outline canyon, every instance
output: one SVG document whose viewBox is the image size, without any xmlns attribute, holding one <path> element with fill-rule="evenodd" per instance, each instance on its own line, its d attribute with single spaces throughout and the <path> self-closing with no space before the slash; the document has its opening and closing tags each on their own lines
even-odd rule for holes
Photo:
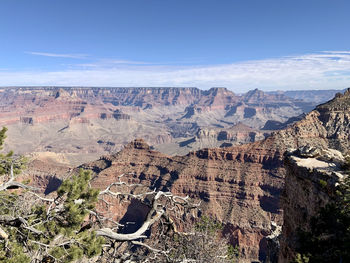
<svg viewBox="0 0 350 263">
<path fill-rule="evenodd" d="M 321 206 L 327 201 L 319 202 L 318 195 L 322 195 L 317 184 L 313 183 L 314 187 L 301 194 L 307 187 L 304 182 L 296 179 L 302 174 L 307 177 L 303 164 L 286 165 L 285 153 L 306 147 L 319 149 L 317 157 L 329 156 L 329 151 L 336 157 L 348 153 L 350 136 L 349 113 L 350 89 L 343 95 L 337 95 L 332 101 L 319 106 L 302 119 L 283 130 L 274 132 L 271 136 L 264 140 L 244 145 L 221 148 L 209 148 L 191 152 L 184 156 L 170 156 L 153 150 L 142 140 L 136 140 L 124 147 L 122 151 L 115 154 L 102 157 L 97 161 L 83 165 L 84 168 L 93 170 L 97 175 L 92 183 L 96 187 L 102 189 L 115 180 L 117 175 L 126 174 L 129 182 L 136 182 L 148 185 L 152 189 L 164 190 L 183 195 L 202 201 L 201 209 L 203 214 L 210 215 L 225 223 L 225 231 L 231 235 L 232 242 L 239 245 L 241 252 L 241 262 L 264 261 L 272 258 L 269 251 L 269 239 L 277 227 L 283 227 L 281 258 L 280 262 L 287 262 L 292 259 L 292 246 L 285 240 L 294 239 L 288 235 L 295 235 L 297 227 L 304 222 L 300 214 L 300 208 L 305 207 L 307 219 L 314 215 L 317 207 Z M 335 160 L 326 160 L 322 159 L 326 166 Z M 284 198 L 280 198 L 287 184 L 287 189 Z M 284 181 L 288 173 L 287 182 Z M 339 150 L 339 154 L 333 154 Z"/>
<path fill-rule="evenodd" d="M 349 149 L 350 91 L 337 95 L 332 101 L 318 106 L 312 111 L 291 121 L 287 120 L 308 111 L 312 104 L 287 98 L 283 95 L 269 95 L 257 90 L 241 95 L 236 95 L 225 89 L 219 88 L 203 91 L 192 88 L 180 90 L 169 89 L 167 93 L 160 89 L 125 89 L 125 94 L 116 99 L 104 89 L 91 91 L 80 88 L 78 93 L 71 89 L 48 89 L 40 95 L 29 88 L 21 88 L 16 102 L 10 95 L 2 94 L 4 110 L 0 118 L 9 128 L 9 145 L 13 147 L 23 144 L 27 151 L 33 148 L 32 161 L 27 172 L 48 193 L 56 188 L 61 180 L 70 176 L 74 164 L 82 161 L 80 154 L 95 154 L 104 155 L 97 160 L 84 163 L 79 167 L 92 170 L 95 174 L 91 185 L 101 190 L 124 173 L 126 182 L 141 183 L 152 189 L 168 191 L 202 201 L 200 213 L 216 218 L 225 224 L 224 232 L 230 235 L 231 242 L 240 246 L 241 262 L 264 262 L 274 257 L 269 253 L 270 237 L 283 225 L 280 254 L 280 259 L 291 259 L 293 255 L 293 226 L 302 223 L 297 207 L 308 206 L 304 193 L 300 195 L 303 183 L 297 180 L 303 172 L 301 162 L 288 162 L 284 154 L 306 146 L 321 149 L 335 149 L 345 155 Z M 97 140 L 92 136 L 108 125 L 116 132 L 124 132 L 123 143 L 112 141 L 106 134 Z M 146 137 L 141 127 L 131 135 L 127 135 L 132 126 L 123 124 L 137 121 L 150 129 Z M 160 119 L 151 121 L 147 112 L 157 113 Z M 13 139 L 20 135 L 32 134 L 34 143 L 27 138 Z M 104 101 L 96 102 L 98 92 L 104 92 Z M 273 122 L 275 127 L 283 127 L 283 130 L 266 129 Z M 167 137 L 160 137 L 162 130 L 169 132 Z M 316 196 L 319 191 L 315 184 L 315 190 L 311 192 Z M 51 137 L 49 146 L 44 136 Z M 135 139 L 141 133 L 145 139 Z M 310 196 L 312 203 L 320 203 Z M 68 122 L 68 128 L 59 129 Z M 177 117 L 170 117 L 175 111 Z M 149 142 L 163 142 L 158 145 Z M 289 188 L 283 193 L 287 183 Z M 80 132 L 80 137 L 73 132 Z M 176 141 L 177 147 L 172 146 Z"/>
<path fill-rule="evenodd" d="M 75 165 L 97 158 L 101 155 L 115 152 L 134 139 L 141 138 L 157 150 L 170 155 L 183 155 L 195 150 L 207 147 L 222 147 L 242 144 L 256 141 L 266 138 L 274 130 L 283 128 L 297 120 L 298 116 L 309 111 L 315 106 L 314 102 L 291 98 L 281 93 L 266 93 L 259 90 L 253 90 L 243 94 L 236 94 L 225 88 L 212 88 L 208 90 L 201 90 L 197 88 L 106 88 L 72 87 L 2 87 L 0 91 L 0 125 L 9 128 L 6 149 L 17 149 L 19 154 L 35 153 L 62 153 L 73 158 L 68 158 Z"/>
</svg>

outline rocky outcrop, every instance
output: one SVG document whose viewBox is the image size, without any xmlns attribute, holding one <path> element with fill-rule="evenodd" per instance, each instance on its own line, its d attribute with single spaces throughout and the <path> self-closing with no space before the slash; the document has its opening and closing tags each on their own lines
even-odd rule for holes
<svg viewBox="0 0 350 263">
<path fill-rule="evenodd" d="M 176 194 L 183 195 L 188 195 L 192 198 L 202 200 L 201 212 L 214 217 L 228 225 L 227 231 L 231 233 L 233 241 L 240 246 L 244 263 L 253 260 L 264 259 L 266 252 L 265 236 L 269 235 L 272 230 L 271 225 L 271 220 L 281 225 L 282 219 L 279 207 L 279 197 L 283 184 L 282 154 L 276 149 L 269 149 L 267 145 L 244 145 L 240 147 L 236 147 L 221 149 L 206 149 L 191 153 L 185 156 L 177 156 L 171 157 L 152 150 L 143 140 L 135 140 L 117 154 L 102 158 L 98 161 L 83 165 L 83 167 L 95 171 L 97 175 L 93 180 L 92 185 L 101 189 L 114 182 L 120 174 L 129 175 L 126 180 L 147 185 L 152 189 L 171 191 Z"/>
<path fill-rule="evenodd" d="M 274 133 L 273 136 L 279 141 L 283 141 L 287 148 L 296 148 L 307 145 L 312 146 L 317 146 L 320 148 L 327 149 L 329 148 L 338 150 L 343 153 L 347 152 L 349 148 L 350 130 L 349 122 L 350 114 L 350 104 L 348 103 L 350 100 L 350 90 L 347 90 L 344 94 L 340 94 L 330 101 L 317 107 L 316 109 L 305 116 L 305 118 L 292 125 L 288 128 Z"/>
<path fill-rule="evenodd" d="M 347 89 L 344 94 L 338 93 L 334 99 L 329 102 L 325 104 L 319 105 L 316 110 L 321 113 L 319 118 L 326 130 L 326 134 L 325 135 L 329 141 L 330 148 L 338 149 L 343 152 L 348 151 L 350 147 L 350 89 Z"/>
<path fill-rule="evenodd" d="M 302 120 L 305 116 L 304 112 L 303 114 L 301 114 L 301 115 L 289 118 L 286 122 L 282 122 L 274 120 L 269 120 L 267 121 L 262 129 L 263 130 L 280 130 L 285 129 L 289 126 L 298 121 Z"/>
<path fill-rule="evenodd" d="M 192 105 L 185 108 L 185 114 L 180 118 L 183 119 L 188 119 L 194 116 L 194 115 L 201 114 L 202 112 L 202 108 L 197 106 L 198 105 Z"/>
<path fill-rule="evenodd" d="M 193 150 L 197 149 L 208 148 L 229 147 L 235 145 L 241 145 L 247 143 L 259 141 L 264 139 L 270 135 L 269 132 L 261 132 L 246 125 L 242 123 L 239 123 L 230 127 L 225 128 L 209 127 L 198 128 L 194 136 L 188 139 L 180 141 L 178 144 L 181 149 L 189 149 Z"/>
<path fill-rule="evenodd" d="M 335 187 L 345 176 L 342 171 L 341 167 L 344 162 L 343 155 L 348 154 L 349 146 L 349 129 L 350 91 L 349 89 L 343 94 L 338 94 L 333 100 L 319 106 L 312 112 L 305 117 L 305 119 L 293 125 L 294 129 L 288 129 L 280 132 L 274 136 L 280 136 L 285 139 L 286 144 L 290 146 L 296 142 L 298 149 L 288 153 L 285 159 L 286 174 L 284 194 L 282 200 L 282 208 L 284 212 L 284 216 L 283 231 L 281 237 L 281 248 L 279 252 L 279 262 L 289 262 L 295 257 L 295 250 L 298 245 L 298 236 L 297 234 L 299 230 L 308 231 L 310 228 L 310 219 L 317 214 L 321 207 L 334 200 L 336 188 Z M 304 134 L 308 134 L 312 137 L 306 139 Z M 299 139 L 291 140 L 292 135 Z"/>
<path fill-rule="evenodd" d="M 237 124 L 227 128 L 200 128 L 197 132 L 193 138 L 187 140 L 179 143 L 181 147 L 191 147 L 200 149 L 201 148 L 214 147 L 218 147 L 224 143 L 225 143 L 231 146 L 234 145 L 239 145 L 257 141 L 262 140 L 269 136 L 269 133 L 264 133 L 254 129 L 242 123 Z"/>
<path fill-rule="evenodd" d="M 177 156 L 171 157 L 152 150 L 141 140 L 134 141 L 117 154 L 83 166 L 97 172 L 93 185 L 102 188 L 115 180 L 119 174 L 133 174 L 127 178 L 131 182 L 140 182 L 152 188 L 171 191 L 177 194 L 186 195 L 202 200 L 202 212 L 213 216 L 227 224 L 225 230 L 232 235 L 232 240 L 241 247 L 242 262 L 261 261 L 276 259 L 279 241 L 277 237 L 283 222 L 282 211 L 284 215 L 284 223 L 281 243 L 280 258 L 281 262 L 287 262 L 292 256 L 296 230 L 311 218 L 320 206 L 324 205 L 329 199 L 329 189 L 324 190 L 320 179 L 333 186 L 341 176 L 337 170 L 342 159 L 341 153 L 336 150 L 329 150 L 330 146 L 336 145 L 338 150 L 345 152 L 347 145 L 348 126 L 346 121 L 348 117 L 346 105 L 340 111 L 336 100 L 346 103 L 350 95 L 348 91 L 345 94 L 318 108 L 284 130 L 275 132 L 267 139 L 246 145 L 223 148 L 204 149 L 192 152 L 185 156 Z M 299 156 L 291 156 L 283 163 L 284 155 L 288 149 L 299 149 L 293 152 Z M 280 203 L 280 195 L 286 185 L 282 207 Z M 203 132 L 200 136 L 212 137 L 216 135 Z M 271 240 L 276 246 L 271 249 Z M 286 167 L 288 171 L 285 185 Z M 338 125 L 339 116 L 343 117 Z"/>
<path fill-rule="evenodd" d="M 339 151 L 331 149 L 325 149 L 313 147 L 303 147 L 293 152 L 288 153 L 285 159 L 285 166 L 287 171 L 285 179 L 285 187 L 283 197 L 281 200 L 284 213 L 283 231 L 280 239 L 281 245 L 279 253 L 279 262 L 291 262 L 295 256 L 295 250 L 298 246 L 298 234 L 300 230 L 305 231 L 310 231 L 310 226 L 311 218 L 317 215 L 318 211 L 328 203 L 332 201 L 336 194 L 336 186 L 345 176 L 342 171 L 341 167 L 344 162 L 344 157 Z"/>
<path fill-rule="evenodd" d="M 113 119 L 118 120 L 130 120 L 131 118 L 131 116 L 127 114 L 123 113 L 119 110 L 116 110 L 112 113 L 106 113 L 104 112 L 99 114 L 98 118 L 102 119 L 103 120 Z"/>
</svg>

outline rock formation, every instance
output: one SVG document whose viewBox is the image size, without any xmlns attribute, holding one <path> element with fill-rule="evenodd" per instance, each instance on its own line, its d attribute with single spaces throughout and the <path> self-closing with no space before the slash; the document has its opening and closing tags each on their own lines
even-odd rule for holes
<svg viewBox="0 0 350 263">
<path fill-rule="evenodd" d="M 283 185 L 282 157 L 280 152 L 276 149 L 271 150 L 262 145 L 255 144 L 242 146 L 234 148 L 212 149 L 205 149 L 182 156 L 171 157 L 152 150 L 143 140 L 136 140 L 129 144 L 121 151 L 114 155 L 103 157 L 97 161 L 83 165 L 83 168 L 94 170 L 97 175 L 92 182 L 93 186 L 102 189 L 116 180 L 118 175 L 134 173 L 128 177 L 129 182 L 143 183 L 152 189 L 169 190 L 176 194 L 183 195 L 188 195 L 193 198 L 202 200 L 201 212 L 210 215 L 227 224 L 226 231 L 231 234 L 233 242 L 239 245 L 242 250 L 242 255 L 247 261 L 265 257 L 264 236 L 271 233 L 271 220 L 281 225 L 282 221 L 279 206 L 279 195 Z"/>
<path fill-rule="evenodd" d="M 297 239 L 298 230 L 308 231 L 310 227 L 310 219 L 317 214 L 320 209 L 333 200 L 336 190 L 335 186 L 345 178 L 341 168 L 344 161 L 343 155 L 349 154 L 349 143 L 350 89 L 347 89 L 344 94 L 339 94 L 332 100 L 317 107 L 315 111 L 306 116 L 313 118 L 314 122 L 312 126 L 303 125 L 303 131 L 307 131 L 314 136 L 309 140 L 302 139 L 298 149 L 289 153 L 285 160 L 286 173 L 284 194 L 282 200 L 282 206 L 284 213 L 283 231 L 281 237 L 281 248 L 279 254 L 279 262 L 290 262 L 295 255 L 295 250 L 298 244 Z"/>
<path fill-rule="evenodd" d="M 279 123 L 283 123 L 292 117 L 300 115 L 305 109 L 305 105 L 312 107 L 313 103 L 292 99 L 282 94 L 269 94 L 258 90 L 254 90 L 242 95 L 238 95 L 224 88 L 212 88 L 208 90 L 202 90 L 195 88 L 124 88 L 72 87 L 13 87 L 11 88 L 0 88 L 0 125 L 9 127 L 7 147 L 13 149 L 20 149 L 21 153 L 49 151 L 59 153 L 80 153 L 82 161 L 87 161 L 86 156 L 95 153 L 95 156 L 114 152 L 121 149 L 127 143 L 136 138 L 143 138 L 157 149 L 168 154 L 184 154 L 205 147 L 217 147 L 252 142 L 265 138 L 277 126 L 265 125 L 272 121 Z M 202 133 L 210 133 L 222 135 L 206 138 Z M 234 131 L 243 125 L 248 126 L 241 131 Z M 224 132 L 228 139 L 224 140 Z M 251 132 L 246 131 L 251 128 Z"/>
<path fill-rule="evenodd" d="M 102 157 L 98 160 L 81 166 L 95 172 L 93 186 L 102 189 L 122 174 L 127 174 L 126 179 L 130 182 L 141 182 L 151 188 L 171 191 L 176 194 L 187 195 L 202 201 L 201 210 L 203 214 L 211 215 L 225 223 L 225 232 L 231 234 L 232 242 L 240 246 L 243 262 L 264 261 L 267 255 L 268 239 L 274 238 L 283 222 L 280 196 L 283 189 L 286 172 L 283 161 L 286 150 L 309 146 L 303 154 L 315 154 L 312 149 L 323 149 L 334 148 L 344 153 L 348 149 L 349 137 L 349 121 L 348 102 L 350 98 L 349 90 L 344 95 L 340 95 L 330 102 L 320 106 L 308 114 L 301 120 L 280 131 L 275 131 L 266 139 L 248 144 L 222 148 L 207 148 L 191 152 L 184 156 L 171 156 L 154 150 L 143 140 L 135 140 L 128 144 L 118 153 Z M 121 89 L 119 99 L 115 98 L 112 91 L 105 89 L 76 89 L 53 92 L 49 89 L 45 89 L 50 95 L 48 99 L 44 93 L 41 98 L 31 89 L 17 91 L 23 105 L 28 105 L 40 113 L 38 105 L 57 105 L 58 109 L 69 108 L 69 112 L 81 112 L 76 116 L 60 114 L 69 120 L 69 124 L 59 130 L 61 136 L 57 139 L 66 144 L 71 142 L 72 127 L 71 122 L 77 118 L 83 122 L 78 131 L 81 137 L 91 141 L 90 135 L 95 131 L 93 127 L 100 122 L 104 122 L 99 128 L 107 129 L 109 124 L 104 121 L 114 114 L 127 114 L 131 118 L 126 117 L 118 120 L 113 117 L 115 133 L 120 121 L 125 123 L 121 131 L 125 133 L 127 125 L 142 119 L 149 120 L 148 110 L 163 118 L 164 122 L 159 120 L 160 126 L 149 127 L 148 140 L 153 136 L 151 131 L 158 130 L 157 139 L 165 141 L 175 137 L 180 138 L 186 133 L 190 133 L 187 138 L 209 138 L 225 138 L 224 142 L 239 136 L 240 131 L 249 134 L 254 131 L 234 121 L 242 118 L 251 120 L 260 116 L 273 116 L 277 111 L 271 111 L 279 105 L 269 102 L 269 108 L 258 102 L 263 94 L 257 91 L 248 94 L 245 99 L 238 102 L 236 96 L 223 89 L 213 89 L 203 92 L 196 89 L 184 89 L 180 91 L 171 89 Z M 286 242 L 282 244 L 283 257 L 289 257 L 290 246 L 288 234 L 294 229 L 287 227 L 301 221 L 299 215 L 284 218 L 286 226 L 283 230 Z M 229 115 L 222 123 L 226 126 L 218 126 L 220 132 L 203 130 L 207 120 L 216 116 L 218 111 L 222 116 Z M 180 119 L 188 103 L 197 102 L 201 110 L 186 118 L 194 122 L 181 123 Z M 10 102 L 2 107 L 11 107 L 28 118 L 28 112 L 5 92 L 1 95 Z M 159 104 L 151 102 L 150 98 L 170 104 L 161 106 L 177 110 L 179 118 L 175 118 L 170 114 L 159 112 Z M 109 136 L 99 136 L 97 147 L 109 147 L 115 150 L 114 140 L 109 140 Z M 80 149 L 79 140 L 76 144 L 76 153 L 99 151 L 92 142 Z M 32 131 L 37 127 L 34 116 L 33 121 L 25 119 L 27 123 L 19 123 Z M 17 122 L 11 111 L 3 112 L 2 117 Z M 290 207 L 283 207 L 289 214 L 299 203 L 286 202 Z M 99 117 L 98 122 L 94 122 L 91 118 L 85 118 L 90 122 L 84 123 L 83 115 Z M 159 128 L 166 124 L 172 131 L 164 129 L 169 133 L 159 134 Z M 94 96 L 105 100 L 102 104 L 94 104 L 89 101 L 98 101 Z M 239 131 L 226 129 L 235 125 L 241 125 Z M 290 178 L 295 187 L 302 186 L 296 179 Z M 43 116 L 41 120 L 49 120 L 54 115 L 34 115 Z M 290 198 L 300 190 L 292 188 Z M 235 104 L 222 107 L 222 102 Z M 325 151 L 320 150 L 317 154 L 324 155 Z M 186 100 L 185 106 L 178 106 Z M 59 99 L 68 103 L 60 104 Z M 58 125 L 56 120 L 51 125 Z M 207 112 L 204 119 L 200 117 Z M 100 110 L 95 113 L 95 107 Z M 123 137 L 124 142 L 129 138 Z M 103 94 L 100 98 L 96 94 Z M 299 202 L 309 200 L 305 198 Z"/>
<path fill-rule="evenodd" d="M 311 218 L 317 215 L 321 207 L 323 207 L 335 197 L 335 185 L 342 181 L 345 176 L 342 171 L 341 167 L 344 162 L 344 158 L 339 151 L 331 149 L 327 150 L 319 148 L 302 147 L 302 148 L 288 154 L 285 160 L 285 166 L 287 171 L 285 179 L 285 187 L 281 205 L 282 205 L 284 215 L 283 230 L 280 240 L 281 244 L 278 262 L 285 263 L 292 261 L 295 256 L 295 250 L 298 246 L 298 235 L 299 231 L 310 231 L 310 226 Z"/>
<path fill-rule="evenodd" d="M 349 135 L 347 120 L 349 116 L 346 101 L 350 100 L 350 92 L 346 91 L 344 95 L 339 96 L 308 114 L 300 121 L 283 130 L 275 132 L 267 139 L 249 144 L 224 148 L 204 149 L 189 153 L 185 156 L 176 156 L 172 157 L 153 150 L 142 140 L 136 140 L 129 144 L 120 152 L 85 165 L 82 167 L 95 171 L 97 175 L 92 184 L 101 189 L 115 180 L 117 175 L 133 173 L 127 178 L 131 182 L 142 182 L 150 187 L 165 190 L 169 190 L 177 194 L 188 195 L 193 198 L 202 200 L 202 213 L 214 216 L 226 224 L 225 231 L 231 234 L 233 242 L 241 247 L 242 262 L 265 261 L 268 253 L 268 239 L 275 238 L 283 222 L 280 196 L 285 184 L 286 169 L 283 163 L 283 156 L 287 149 L 299 149 L 303 156 L 318 157 L 312 163 L 313 167 L 325 168 L 331 162 L 341 159 L 341 154 L 335 150 L 327 149 L 334 147 L 343 152 L 347 149 L 348 141 L 344 139 Z M 310 167 L 295 156 L 294 162 L 287 164 L 288 174 L 286 193 L 288 197 L 284 202 L 284 219 L 282 249 L 282 258 L 289 258 L 290 236 L 295 230 L 294 226 L 303 223 L 303 217 L 308 218 L 313 215 L 316 206 L 323 205 L 322 196 L 319 191 L 319 187 L 315 181 L 304 181 Z M 306 196 L 304 184 L 309 185 L 311 194 Z M 303 169 L 293 168 L 296 162 Z M 300 216 L 301 211 L 305 211 L 305 215 Z M 338 105 L 344 106 L 341 110 Z"/>
</svg>

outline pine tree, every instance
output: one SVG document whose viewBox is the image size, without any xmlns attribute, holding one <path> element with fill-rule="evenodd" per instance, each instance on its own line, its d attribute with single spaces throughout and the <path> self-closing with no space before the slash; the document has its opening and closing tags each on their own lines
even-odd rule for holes
<svg viewBox="0 0 350 263">
<path fill-rule="evenodd" d="M 90 188 L 89 183 L 91 176 L 91 172 L 80 170 L 79 174 L 69 179 L 64 181 L 58 190 L 54 199 L 38 199 L 37 196 L 27 192 L 28 188 L 24 184 L 15 182 L 15 174 L 19 174 L 24 164 L 24 158 L 14 158 L 13 152 L 0 155 L 0 174 L 3 179 L 3 186 L 8 181 L 12 180 L 15 187 L 22 186 L 26 189 L 14 190 L 8 190 L 13 186 L 6 188 L 0 192 L 0 227 L 3 232 L 2 239 L 0 239 L 0 262 L 14 262 L 18 263 L 37 262 L 71 262 L 84 257 L 89 258 L 101 254 L 104 238 L 96 236 L 93 230 L 89 225 L 87 220 L 89 211 L 93 209 L 97 201 L 98 191 Z M 2 148 L 5 138 L 7 129 L 3 128 L 0 132 L 0 148 Z"/>
<path fill-rule="evenodd" d="M 93 257 L 110 262 L 119 262 L 119 258 L 142 258 L 143 262 L 151 255 L 167 255 L 170 251 L 161 251 L 162 247 L 152 248 L 146 245 L 146 239 L 156 240 L 158 236 L 153 234 L 148 237 L 148 231 L 155 225 L 173 225 L 174 223 L 168 213 L 172 211 L 177 219 L 179 212 L 183 216 L 188 211 L 195 208 L 199 205 L 192 204 L 187 197 L 176 196 L 169 192 L 151 190 L 139 184 L 128 184 L 120 180 L 123 175 L 101 192 L 90 187 L 91 172 L 82 170 L 77 174 L 62 182 L 58 190 L 47 197 L 42 197 L 36 189 L 23 182 L 18 182 L 16 175 L 20 173 L 26 160 L 22 157 L 15 157 L 12 152 L 0 155 L 0 263 L 4 262 L 22 263 L 83 262 Z M 137 200 L 149 207 L 148 213 L 141 227 L 136 232 L 124 234 L 117 231 L 122 225 L 94 208 L 100 198 L 109 204 L 105 199 L 117 202 L 124 200 Z M 149 253 L 134 254 L 133 250 L 135 245 L 148 249 Z M 6 135 L 6 127 L 0 131 L 0 149 L 3 145 Z M 137 187 L 142 187 L 142 191 L 133 192 Z M 157 234 L 168 235 L 167 231 L 161 231 Z"/>
</svg>

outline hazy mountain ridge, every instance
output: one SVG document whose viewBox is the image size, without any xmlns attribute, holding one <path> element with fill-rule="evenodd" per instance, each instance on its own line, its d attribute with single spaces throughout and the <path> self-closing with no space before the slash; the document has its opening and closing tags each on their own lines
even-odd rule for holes
<svg viewBox="0 0 350 263">
<path fill-rule="evenodd" d="M 241 95 L 237 95 L 225 88 L 212 88 L 208 90 L 201 90 L 197 88 L 126 88 L 72 87 L 16 87 L 8 88 L 2 87 L 0 91 L 0 125 L 5 125 L 9 127 L 8 148 L 19 149 L 21 153 L 50 151 L 60 153 L 78 153 L 97 156 L 117 151 L 130 141 L 136 138 L 144 138 L 147 142 L 165 153 L 172 154 L 185 154 L 191 151 L 205 147 L 215 147 L 232 145 L 255 141 L 266 137 L 272 130 L 283 126 L 284 122 L 291 118 L 299 115 L 312 107 L 312 103 L 292 99 L 282 94 L 269 94 L 256 89 Z M 236 136 L 227 136 L 224 140 L 223 133 L 230 134 L 232 129 L 241 123 L 251 128 L 251 132 L 243 132 Z M 266 126 L 266 122 L 278 122 L 279 125 Z"/>
<path fill-rule="evenodd" d="M 323 103 L 329 100 L 334 97 L 336 93 L 341 93 L 345 92 L 345 89 L 341 90 L 332 89 L 328 90 L 300 90 L 280 91 L 276 91 L 268 92 L 266 93 L 275 94 L 282 94 L 293 99 L 302 100 L 306 102 L 311 102 L 315 104 L 316 105 Z"/>
</svg>

